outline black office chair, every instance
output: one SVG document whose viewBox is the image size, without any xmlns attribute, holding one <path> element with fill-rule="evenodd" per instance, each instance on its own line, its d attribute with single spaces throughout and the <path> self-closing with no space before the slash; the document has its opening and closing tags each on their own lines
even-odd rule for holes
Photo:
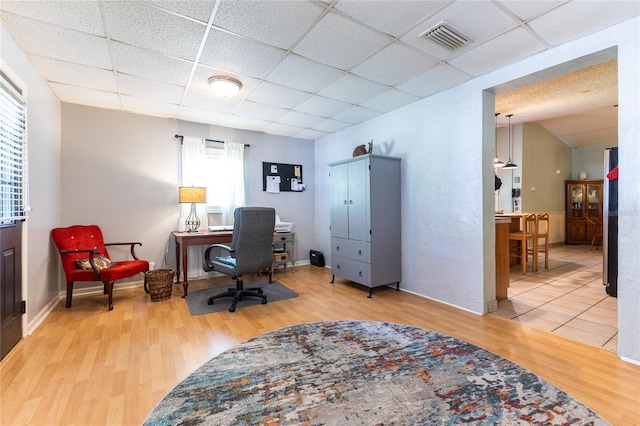
<svg viewBox="0 0 640 426">
<path fill-rule="evenodd" d="M 275 223 L 275 209 L 262 207 L 241 207 L 234 210 L 234 225 L 231 245 L 213 244 L 207 247 L 205 251 L 203 267 L 205 271 L 217 271 L 236 279 L 236 288 L 230 288 L 224 293 L 208 298 L 208 304 L 212 305 L 215 299 L 226 297 L 234 297 L 229 311 L 234 313 L 237 302 L 248 296 L 258 297 L 262 298 L 262 304 L 267 304 L 267 299 L 261 288 L 244 289 L 242 277 L 244 274 L 261 273 L 268 271 L 270 284 L 272 281 L 271 268 L 273 260 L 273 238 Z M 211 258 L 211 252 L 213 248 L 220 248 L 228 252 L 229 256 Z"/>
</svg>

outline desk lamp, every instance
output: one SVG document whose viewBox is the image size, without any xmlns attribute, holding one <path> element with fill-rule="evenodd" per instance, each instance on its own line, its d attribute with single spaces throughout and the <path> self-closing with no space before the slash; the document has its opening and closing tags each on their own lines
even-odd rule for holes
<svg viewBox="0 0 640 426">
<path fill-rule="evenodd" d="M 206 203 L 206 187 L 191 187 L 179 187 L 179 203 L 191 203 L 191 210 L 185 221 L 185 225 L 188 232 L 197 232 L 201 222 L 200 221 L 196 213 L 196 203 Z"/>
</svg>

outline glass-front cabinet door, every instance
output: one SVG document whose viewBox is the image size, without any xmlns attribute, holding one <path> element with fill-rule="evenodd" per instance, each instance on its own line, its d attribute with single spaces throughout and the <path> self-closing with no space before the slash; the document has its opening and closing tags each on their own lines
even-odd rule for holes
<svg viewBox="0 0 640 426">
<path fill-rule="evenodd" d="M 602 202 L 601 185 L 597 184 L 587 184 L 587 213 L 590 217 L 600 219 L 602 215 Z"/>
<path fill-rule="evenodd" d="M 569 193 L 571 206 L 571 216 L 574 218 L 579 218 L 583 217 L 583 213 L 584 191 L 584 185 L 575 185 L 571 184 Z"/>
</svg>

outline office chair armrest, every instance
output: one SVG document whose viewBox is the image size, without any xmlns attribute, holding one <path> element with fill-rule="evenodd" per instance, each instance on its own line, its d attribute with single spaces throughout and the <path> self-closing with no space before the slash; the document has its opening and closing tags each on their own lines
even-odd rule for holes
<svg viewBox="0 0 640 426">
<path fill-rule="evenodd" d="M 224 250 L 230 253 L 231 256 L 234 256 L 235 252 L 235 249 L 223 244 L 210 244 L 206 249 L 204 253 L 204 259 L 206 267 L 205 270 L 213 270 L 213 261 L 210 257 L 210 253 L 211 249 L 215 248 L 219 248 Z"/>
<path fill-rule="evenodd" d="M 122 242 L 120 243 L 104 243 L 105 247 L 108 246 L 126 245 L 130 245 L 130 252 L 132 256 L 135 260 L 139 260 L 139 259 L 136 254 L 134 248 L 137 245 L 142 245 L 142 243 L 138 242 Z"/>
<path fill-rule="evenodd" d="M 235 252 L 235 249 L 223 244 L 212 244 L 207 247 L 205 251 L 204 256 L 205 259 L 209 259 L 209 255 L 212 248 L 220 248 L 226 251 L 232 255 L 232 257 Z"/>
</svg>

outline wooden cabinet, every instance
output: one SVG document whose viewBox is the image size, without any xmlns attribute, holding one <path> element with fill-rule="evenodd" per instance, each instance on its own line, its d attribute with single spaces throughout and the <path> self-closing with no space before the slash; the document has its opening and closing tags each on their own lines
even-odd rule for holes
<svg viewBox="0 0 640 426">
<path fill-rule="evenodd" d="M 603 206 L 603 180 L 570 180 L 566 182 L 566 213 L 565 244 L 576 244 L 591 243 L 594 233 L 598 231 L 588 224 L 587 217 L 595 219 L 600 223 L 602 222 Z"/>
<path fill-rule="evenodd" d="M 331 168 L 331 264 L 332 274 L 340 276 L 370 288 L 369 297 L 373 287 L 394 283 L 399 285 L 401 277 L 401 264 L 400 241 L 401 237 L 400 218 L 400 159 L 370 154 L 356 157 L 346 160 L 329 164 Z"/>
</svg>

